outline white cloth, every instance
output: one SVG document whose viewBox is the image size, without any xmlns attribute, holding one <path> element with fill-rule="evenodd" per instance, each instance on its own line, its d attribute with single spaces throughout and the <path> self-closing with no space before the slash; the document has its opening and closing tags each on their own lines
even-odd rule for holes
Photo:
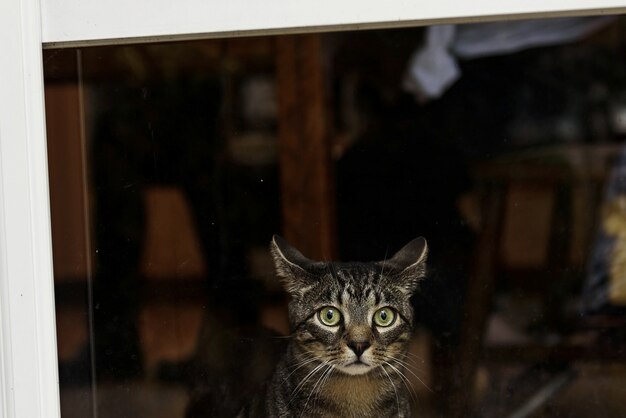
<svg viewBox="0 0 626 418">
<path fill-rule="evenodd" d="M 469 59 L 512 53 L 535 47 L 564 44 L 581 39 L 615 19 L 614 17 L 573 17 L 567 18 L 494 22 L 459 25 L 440 25 L 427 28 L 424 44 L 412 54 L 403 82 L 403 87 L 422 99 L 434 99 L 440 97 L 461 75 L 456 58 Z"/>
</svg>

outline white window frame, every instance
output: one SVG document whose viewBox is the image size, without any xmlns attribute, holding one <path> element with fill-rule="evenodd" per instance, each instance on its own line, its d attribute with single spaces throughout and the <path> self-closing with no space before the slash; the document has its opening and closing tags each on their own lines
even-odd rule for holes
<svg viewBox="0 0 626 418">
<path fill-rule="evenodd" d="M 427 1 L 423 0 L 237 0 L 0 0 L 0 418 L 56 418 L 60 416 L 50 225 L 43 86 L 42 47 L 59 47 L 167 40 L 333 30 L 392 27 L 525 17 L 600 14 L 616 14 L 626 12 L 626 0 L 480 0 L 470 1 L 448 0 Z"/>
</svg>

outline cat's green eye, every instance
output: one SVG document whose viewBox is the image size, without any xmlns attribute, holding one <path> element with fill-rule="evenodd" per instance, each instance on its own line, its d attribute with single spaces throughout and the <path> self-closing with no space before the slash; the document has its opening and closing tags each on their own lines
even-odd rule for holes
<svg viewBox="0 0 626 418">
<path fill-rule="evenodd" d="M 341 319 L 341 314 L 339 310 L 331 306 L 327 306 L 318 311 L 318 317 L 321 322 L 325 325 L 330 326 L 334 326 L 338 325 Z"/>
<path fill-rule="evenodd" d="M 387 307 L 378 309 L 374 314 L 373 321 L 377 326 L 383 327 L 387 327 L 393 324 L 395 320 L 396 314 L 394 310 Z"/>
</svg>

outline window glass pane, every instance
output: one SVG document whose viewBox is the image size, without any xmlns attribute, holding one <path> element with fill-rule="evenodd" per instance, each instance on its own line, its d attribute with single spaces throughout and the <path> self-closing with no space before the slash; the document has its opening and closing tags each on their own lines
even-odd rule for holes
<svg viewBox="0 0 626 418">
<path fill-rule="evenodd" d="M 464 416 L 471 410 L 486 416 L 624 416 L 624 350 L 626 198 L 626 98 L 625 25 L 620 18 L 579 17 L 417 28 L 53 50 L 44 51 L 60 385 L 63 417 L 180 417 L 251 416 Z"/>
</svg>

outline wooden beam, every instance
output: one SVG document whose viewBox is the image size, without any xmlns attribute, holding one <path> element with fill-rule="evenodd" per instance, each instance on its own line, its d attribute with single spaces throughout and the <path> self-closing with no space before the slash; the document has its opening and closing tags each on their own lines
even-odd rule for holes
<svg viewBox="0 0 626 418">
<path fill-rule="evenodd" d="M 283 233 L 286 239 L 301 250 L 307 256 L 320 260 L 337 259 L 335 183 L 333 164 L 331 159 L 330 126 L 328 103 L 328 90 L 326 82 L 321 34 L 294 35 L 277 37 L 277 77 L 279 108 L 279 137 L 278 141 L 283 225 Z"/>
</svg>

